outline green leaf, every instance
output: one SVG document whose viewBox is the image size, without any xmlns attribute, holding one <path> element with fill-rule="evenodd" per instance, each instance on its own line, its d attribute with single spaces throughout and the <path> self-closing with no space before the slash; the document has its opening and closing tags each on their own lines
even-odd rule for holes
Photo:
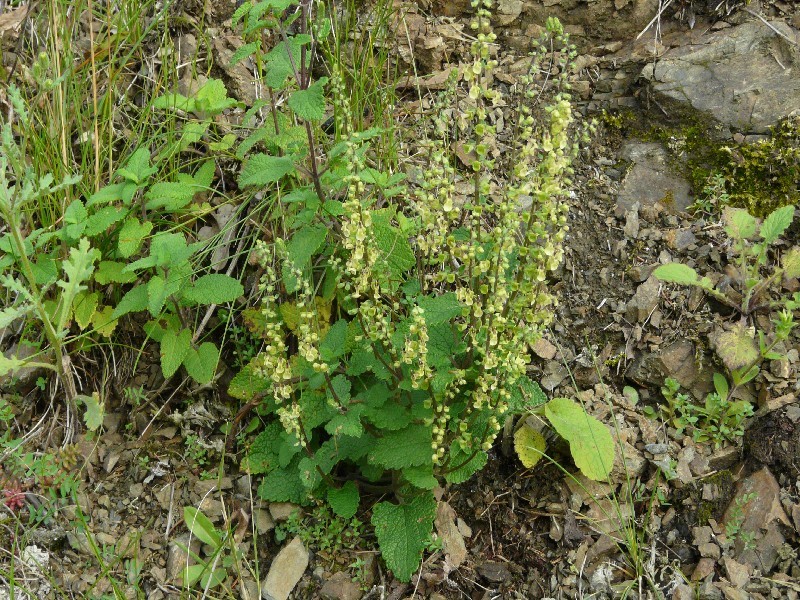
<svg viewBox="0 0 800 600">
<path fill-rule="evenodd" d="M 111 225 L 123 219 L 128 214 L 129 209 L 125 207 L 107 206 L 101 208 L 87 219 L 85 229 L 83 234 L 90 237 L 95 236 L 106 231 Z"/>
<path fill-rule="evenodd" d="M 431 445 L 432 435 L 431 428 L 421 425 L 412 425 L 402 430 L 389 432 L 377 440 L 373 449 L 369 456 L 369 462 L 390 469 L 402 469 L 408 467 L 432 463 L 432 454 Z"/>
<path fill-rule="evenodd" d="M 379 503 L 373 507 L 372 521 L 383 559 L 400 582 L 408 582 L 419 566 L 423 551 L 430 541 L 436 509 L 436 501 L 432 493 L 424 493 L 404 504 L 396 505 L 386 502 Z"/>
<path fill-rule="evenodd" d="M 63 216 L 63 229 L 64 235 L 67 241 L 77 240 L 83 233 L 86 227 L 88 215 L 87 209 L 81 200 L 75 200 L 67 206 Z"/>
<path fill-rule="evenodd" d="M 184 508 L 184 521 L 191 534 L 202 542 L 211 546 L 216 550 L 220 549 L 222 545 L 222 539 L 210 519 L 199 510 L 191 505 Z"/>
<path fill-rule="evenodd" d="M 100 400 L 99 393 L 95 392 L 91 396 L 85 395 L 77 395 L 75 399 L 84 405 L 86 410 L 83 416 L 85 424 L 90 431 L 95 431 L 101 427 L 104 417 L 104 403 Z"/>
<path fill-rule="evenodd" d="M 446 481 L 451 484 L 458 484 L 468 480 L 472 475 L 483 468 L 486 464 L 488 460 L 488 454 L 483 451 L 479 451 L 472 455 L 464 452 L 460 449 L 451 446 L 451 468 L 454 469 L 445 475 Z"/>
<path fill-rule="evenodd" d="M 363 413 L 364 418 L 380 429 L 387 431 L 393 431 L 402 429 L 408 426 L 412 420 L 412 416 L 409 410 L 397 402 L 388 402 L 380 407 L 367 406 Z"/>
<path fill-rule="evenodd" d="M 402 470 L 403 477 L 412 485 L 418 488 L 428 490 L 433 490 L 439 484 L 436 478 L 433 474 L 433 470 L 432 465 L 422 465 L 415 467 L 409 467 Z"/>
<path fill-rule="evenodd" d="M 724 400 L 727 399 L 729 392 L 729 385 L 726 377 L 719 373 L 715 372 L 713 376 L 713 381 L 716 393 L 718 394 L 720 398 Z"/>
<path fill-rule="evenodd" d="M 679 263 L 670 263 L 658 267 L 653 271 L 653 275 L 660 280 L 685 285 L 699 285 L 699 277 L 696 271 L 692 268 L 686 265 Z"/>
<path fill-rule="evenodd" d="M 265 186 L 278 181 L 283 177 L 294 170 L 294 162 L 292 157 L 288 156 L 276 157 L 261 153 L 254 155 L 249 159 L 245 163 L 241 170 L 238 183 L 240 187 L 253 186 Z"/>
<path fill-rule="evenodd" d="M 159 169 L 150 166 L 150 151 L 148 147 L 143 146 L 138 148 L 129 158 L 124 167 L 117 169 L 116 175 L 121 176 L 127 180 L 137 184 L 143 183 L 152 175 L 156 173 Z"/>
<path fill-rule="evenodd" d="M 161 340 L 160 351 L 162 372 L 165 378 L 170 378 L 178 369 L 183 362 L 190 349 L 192 333 L 187 329 L 182 329 L 177 333 L 172 329 L 168 329 Z"/>
<path fill-rule="evenodd" d="M 375 222 L 373 222 L 373 232 L 376 246 L 380 253 L 378 263 L 385 265 L 393 288 L 397 287 L 402 279 L 402 274 L 414 267 L 417 262 L 407 236 L 394 227 Z"/>
<path fill-rule="evenodd" d="M 772 244 L 780 237 L 791 224 L 794 216 L 795 209 L 793 205 L 788 205 L 777 209 L 770 214 L 764 221 L 761 227 L 760 234 L 766 244 Z"/>
<path fill-rule="evenodd" d="M 211 382 L 216 372 L 217 365 L 219 360 L 219 351 L 215 344 L 211 342 L 204 342 L 197 350 L 190 348 L 183 360 L 183 364 L 186 368 L 189 375 L 197 382 L 201 384 L 206 384 Z"/>
<path fill-rule="evenodd" d="M 571 454 L 576 465 L 586 477 L 598 481 L 606 479 L 612 470 L 614 458 L 614 443 L 610 432 L 601 422 L 594 417 L 586 413 L 582 406 L 568 398 L 556 398 L 545 404 L 545 413 L 549 421 L 557 432 L 569 443 Z"/>
<path fill-rule="evenodd" d="M 346 519 L 350 519 L 355 515 L 359 505 L 360 497 L 358 489 L 353 481 L 348 481 L 340 488 L 329 488 L 327 494 L 327 499 L 334 513 L 340 517 Z"/>
<path fill-rule="evenodd" d="M 548 399 L 538 383 L 526 376 L 522 376 L 510 387 L 509 410 L 513 413 L 520 413 L 529 411 L 546 403 Z"/>
<path fill-rule="evenodd" d="M 159 275 L 153 275 L 146 285 L 148 297 L 148 310 L 153 317 L 157 317 L 161 311 L 168 295 L 166 287 L 166 280 Z"/>
<path fill-rule="evenodd" d="M 248 454 L 246 460 L 243 464 L 243 469 L 251 475 L 267 473 L 278 467 L 278 458 L 283 441 L 282 434 L 285 432 L 279 422 L 275 421 L 267 425 L 264 430 L 257 435 L 250 445 Z"/>
<path fill-rule="evenodd" d="M 97 309 L 92 316 L 91 323 L 95 332 L 105 337 L 110 337 L 118 324 L 118 320 L 112 317 L 113 307 L 109 306 L 104 306 Z"/>
<path fill-rule="evenodd" d="M 248 402 L 252 400 L 258 395 L 267 395 L 272 386 L 270 380 L 259 375 L 257 370 L 253 366 L 253 360 L 240 370 L 231 381 L 228 388 L 228 394 L 234 398 Z"/>
<path fill-rule="evenodd" d="M 184 299 L 201 305 L 220 304 L 231 302 L 243 295 L 244 289 L 241 283 L 237 280 L 225 274 L 207 274 L 197 279 L 188 290 L 184 293 Z"/>
<path fill-rule="evenodd" d="M 750 238 L 756 233 L 757 225 L 757 220 L 744 209 L 730 207 L 726 207 L 723 213 L 723 219 L 726 224 L 725 231 L 732 238 L 738 240 L 744 240 Z"/>
<path fill-rule="evenodd" d="M 330 327 L 327 334 L 321 344 L 319 349 L 321 358 L 327 362 L 333 362 L 338 358 L 345 354 L 348 328 L 348 324 L 346 320 L 340 319 Z"/>
<path fill-rule="evenodd" d="M 152 185 L 145 195 L 147 200 L 145 207 L 149 210 L 160 210 L 168 212 L 173 212 L 182 209 L 192 201 L 196 193 L 202 189 L 200 187 L 183 181 L 175 182 L 160 181 Z"/>
<path fill-rule="evenodd" d="M 800 277 L 800 247 L 795 246 L 782 256 L 782 267 L 784 270 L 784 276 L 788 278 L 793 278 Z"/>
<path fill-rule="evenodd" d="M 305 226 L 293 234 L 292 238 L 287 245 L 287 251 L 288 257 L 297 267 L 301 268 L 305 267 L 313 255 L 317 253 L 322 246 L 328 234 L 328 229 L 323 226 Z"/>
<path fill-rule="evenodd" d="M 296 115 L 302 119 L 309 121 L 319 121 L 324 117 L 325 111 L 325 104 L 324 87 L 327 82 L 327 78 L 322 77 L 309 86 L 306 90 L 296 90 L 289 98 L 288 105 Z"/>
<path fill-rule="evenodd" d="M 255 53 L 260 49 L 260 41 L 255 41 L 242 45 L 235 51 L 230 60 L 230 65 L 235 66 L 239 62 L 249 57 Z"/>
<path fill-rule="evenodd" d="M 739 321 L 728 331 L 722 332 L 712 339 L 716 351 L 727 368 L 731 371 L 750 365 L 759 358 L 759 353 L 755 338 L 754 331 Z"/>
<path fill-rule="evenodd" d="M 95 281 L 101 285 L 106 285 L 109 283 L 129 283 L 136 281 L 137 277 L 135 273 L 127 272 L 122 272 L 127 263 L 111 261 L 101 261 L 98 265 L 96 272 L 94 276 Z"/>
<path fill-rule="evenodd" d="M 272 502 L 292 502 L 298 504 L 305 504 L 308 500 L 308 491 L 300 479 L 299 460 L 295 460 L 285 469 L 275 469 L 265 476 L 258 489 L 258 494 L 261 499 Z"/>
<path fill-rule="evenodd" d="M 148 291 L 146 285 L 139 285 L 128 291 L 122 298 L 114 310 L 113 317 L 117 318 L 131 312 L 139 312 L 147 309 L 148 305 Z"/>
<path fill-rule="evenodd" d="M 515 450 L 522 464 L 527 468 L 532 468 L 540 461 L 544 454 L 547 445 L 545 440 L 541 433 L 528 424 L 524 424 L 514 433 L 514 442 Z"/>
<path fill-rule="evenodd" d="M 97 307 L 100 295 L 96 292 L 88 293 L 84 291 L 76 295 L 73 304 L 73 314 L 77 323 L 81 330 L 85 329 L 91 322 L 92 317 Z"/>
<path fill-rule="evenodd" d="M 449 292 L 438 296 L 424 296 L 418 299 L 418 304 L 424 311 L 424 317 L 428 326 L 436 325 L 449 322 L 453 319 L 462 315 L 462 306 L 457 299 L 455 293 Z"/>
<path fill-rule="evenodd" d="M 121 229 L 118 236 L 118 249 L 122 258 L 128 258 L 138 251 L 143 241 L 153 228 L 153 224 L 150 221 L 142 223 L 135 217 L 131 217 L 126 220 Z"/>
</svg>

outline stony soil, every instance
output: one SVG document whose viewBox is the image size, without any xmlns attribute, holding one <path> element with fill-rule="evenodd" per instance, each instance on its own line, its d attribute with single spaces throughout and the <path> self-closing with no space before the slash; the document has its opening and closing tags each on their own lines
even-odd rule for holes
<svg viewBox="0 0 800 600">
<path fill-rule="evenodd" d="M 262 504 L 255 493 L 258 482 L 237 471 L 238 457 L 226 455 L 219 427 L 239 409 L 223 388 L 163 390 L 136 407 L 120 395 L 110 403 L 102 436 L 79 441 L 81 480 L 78 503 L 25 534 L 28 552 L 16 575 L 44 597 L 112 592 L 93 556 L 100 551 L 121 582 L 139 564 L 139 579 L 148 599 L 175 597 L 189 539 L 182 507 L 197 506 L 217 523 L 232 523 L 245 554 L 258 559 L 260 577 L 294 582 L 292 598 L 383 599 L 605 598 L 621 596 L 647 598 L 798 598 L 800 575 L 800 406 L 797 401 L 798 337 L 743 394 L 758 408 L 739 444 L 713 448 L 643 415 L 643 407 L 663 403 L 659 388 L 670 375 L 699 401 L 711 388 L 711 375 L 719 366 L 708 339 L 731 316 L 700 293 L 659 283 L 650 273 L 660 263 L 678 259 L 718 278 L 725 276 L 731 250 L 717 216 L 685 211 L 695 196 L 681 154 L 648 134 L 653 123 L 671 117 L 639 74 L 672 47 L 687 47 L 709 31 L 725 31 L 744 22 L 760 22 L 755 14 L 800 30 L 800 9 L 789 2 L 759 2 L 715 12 L 703 2 L 678 1 L 660 20 L 661 34 L 636 37 L 656 15 L 659 2 L 614 0 L 526 3 L 510 0 L 499 4 L 504 23 L 500 70 L 513 77 L 514 53 L 535 33 L 545 11 L 560 12 L 584 55 L 574 81 L 582 110 L 603 122 L 576 175 L 566 259 L 555 284 L 562 302 L 550 334 L 533 351 L 531 372 L 550 395 L 580 397 L 590 412 L 615 428 L 621 442 L 617 466 L 609 484 L 567 476 L 551 463 L 526 471 L 505 443 L 498 443 L 486 468 L 466 483 L 443 490 L 436 526 L 443 548 L 431 554 L 409 586 L 392 580 L 378 560 L 370 537 L 345 536 L 339 548 L 322 548 L 319 539 L 292 540 L 286 520 L 293 506 Z M 465 56 L 463 2 L 404 5 L 408 32 L 395 48 L 400 63 L 413 57 L 424 84 L 433 89 L 446 64 Z M 207 47 L 188 32 L 176 31 L 188 56 L 198 49 L 216 63 L 214 73 L 244 100 L 253 100 L 246 67 L 228 68 L 226 59 L 240 41 L 227 25 L 233 2 L 212 6 L 213 39 Z M 157 353 L 134 376 L 116 386 L 159 389 Z M 236 579 L 236 594 L 252 600 L 260 594 L 254 576 L 243 574 Z M 628 109 L 624 123 L 602 120 L 601 110 Z M 29 556 L 36 553 L 59 585 L 52 587 Z M 550 451 L 570 470 L 569 454 L 555 442 Z M 101 548 L 93 548 L 75 523 L 82 519 Z M 45 402 L 38 402 L 19 421 L 35 422 Z M 175 9 L 191 16 L 198 3 L 184 2 Z M 636 388 L 639 400 L 634 404 L 623 386 Z M 786 293 L 798 290 L 797 280 L 784 282 Z M 731 535 L 732 523 L 748 535 Z M 673 472 L 668 482 L 659 469 Z"/>
</svg>

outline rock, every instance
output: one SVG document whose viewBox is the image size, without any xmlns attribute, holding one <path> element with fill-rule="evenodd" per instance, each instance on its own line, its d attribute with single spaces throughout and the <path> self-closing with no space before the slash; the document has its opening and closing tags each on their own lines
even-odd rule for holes
<svg viewBox="0 0 800 600">
<path fill-rule="evenodd" d="M 531 346 L 532 351 L 538 356 L 546 360 L 553 360 L 557 354 L 557 347 L 553 344 L 544 338 L 540 338 L 536 343 Z"/>
<path fill-rule="evenodd" d="M 726 556 L 721 560 L 725 569 L 727 579 L 735 587 L 743 588 L 749 582 L 750 578 L 751 569 L 748 565 L 744 565 L 730 557 Z"/>
<path fill-rule="evenodd" d="M 23 394 L 31 390 L 40 376 L 46 376 L 47 372 L 46 368 L 31 366 L 24 366 L 9 373 L 0 376 L 0 390 L 6 390 Z M 0 348 L 0 352 L 8 359 L 25 360 L 32 357 L 38 353 L 37 349 L 31 345 L 26 343 L 13 344 L 10 349 Z M 50 361 L 50 352 L 42 356 L 38 356 L 33 360 L 36 362 L 46 363 Z"/>
<path fill-rule="evenodd" d="M 692 581 L 699 581 L 705 579 L 710 574 L 714 572 L 716 563 L 715 559 L 709 558 L 701 558 L 698 562 L 691 576 Z"/>
<path fill-rule="evenodd" d="M 358 600 L 361 596 L 361 592 L 357 584 L 353 582 L 348 574 L 344 572 L 337 572 L 330 577 L 321 588 L 320 595 L 323 600 Z"/>
<path fill-rule="evenodd" d="M 713 387 L 711 369 L 700 369 L 695 358 L 696 352 L 694 344 L 690 340 L 683 339 L 675 342 L 668 346 L 651 353 L 646 353 L 632 362 L 626 374 L 629 378 L 638 383 L 656 386 L 662 386 L 666 377 L 672 377 L 677 380 L 683 389 L 691 391 L 696 398 L 702 399 Z"/>
<path fill-rule="evenodd" d="M 797 44 L 800 39 L 800 32 L 778 19 L 768 25 L 756 19 L 739 26 L 702 36 L 698 44 L 685 45 L 668 51 L 653 65 L 648 65 L 641 74 L 651 81 L 651 89 L 659 102 L 669 113 L 671 104 L 698 111 L 737 131 L 748 133 L 766 133 L 769 127 L 790 114 L 800 103 L 800 79 L 796 76 L 800 67 L 800 57 L 792 43 L 778 35 L 772 27 Z"/>
<path fill-rule="evenodd" d="M 296 511 L 300 510 L 298 505 L 291 503 L 271 503 L 269 506 L 269 511 L 273 520 L 277 522 L 285 521 Z"/>
<path fill-rule="evenodd" d="M 739 589 L 733 586 L 725 584 L 719 584 L 718 587 L 722 592 L 724 596 L 725 600 L 750 600 L 751 596 L 745 590 Z"/>
<path fill-rule="evenodd" d="M 672 595 L 672 600 L 695 600 L 695 594 L 693 589 L 688 585 L 684 583 L 679 583 L 674 589 Z"/>
<path fill-rule="evenodd" d="M 254 581 L 251 579 L 243 579 L 240 588 L 240 600 L 260 600 L 260 591 L 258 582 Z"/>
<path fill-rule="evenodd" d="M 435 520 L 435 526 L 439 536 L 442 541 L 442 549 L 445 553 L 446 569 L 456 569 L 461 566 L 467 557 L 467 551 L 464 540 L 456 523 L 456 513 L 447 502 L 441 501 L 438 504 Z"/>
<path fill-rule="evenodd" d="M 640 228 L 639 213 L 638 215 L 639 207 L 639 203 L 636 201 L 629 211 L 626 212 L 625 217 L 626 221 L 622 231 L 628 238 L 635 239 L 638 237 Z"/>
<path fill-rule="evenodd" d="M 706 558 L 711 558 L 715 560 L 719 559 L 721 555 L 721 551 L 718 545 L 711 542 L 707 542 L 699 545 L 698 547 L 701 557 Z"/>
<path fill-rule="evenodd" d="M 685 228 L 681 229 L 668 231 L 665 236 L 665 239 L 669 247 L 675 250 L 685 250 L 696 243 L 696 238 L 691 229 Z"/>
<path fill-rule="evenodd" d="M 589 584 L 592 591 L 599 594 L 611 592 L 611 584 L 613 576 L 613 571 L 611 565 L 607 564 L 603 564 L 592 573 L 591 575 Z"/>
<path fill-rule="evenodd" d="M 286 600 L 303 575 L 309 563 L 309 554 L 299 537 L 295 537 L 291 542 L 282 549 L 273 560 L 266 578 L 262 585 L 262 599 L 267 600 Z"/>
<path fill-rule="evenodd" d="M 743 479 L 738 485 L 735 497 L 729 505 L 723 518 L 723 522 L 727 529 L 737 529 L 739 534 L 735 536 L 734 558 L 741 563 L 747 563 L 768 574 L 778 559 L 778 550 L 785 540 L 779 525 L 792 526 L 782 507 L 780 497 L 780 486 L 768 468 L 764 468 Z"/>
<path fill-rule="evenodd" d="M 257 532 L 262 535 L 274 529 L 275 523 L 267 510 L 263 509 L 255 509 L 253 512 L 253 519 Z"/>
<path fill-rule="evenodd" d="M 631 211 L 638 202 L 643 209 L 659 203 L 673 211 L 683 211 L 691 204 L 690 193 L 690 185 L 671 165 L 668 153 L 664 147 L 656 143 L 631 142 L 624 147 L 621 152 L 623 158 L 631 161 L 633 165 L 622 183 L 616 200 L 617 214 L 623 215 Z"/>
<path fill-rule="evenodd" d="M 490 583 L 499 584 L 506 583 L 511 580 L 512 576 L 508 568 L 502 563 L 491 561 L 486 561 L 477 567 L 478 574 Z"/>
<path fill-rule="evenodd" d="M 651 276 L 643 283 L 638 287 L 632 299 L 627 303 L 626 310 L 626 316 L 629 321 L 643 323 L 650 315 L 657 306 L 659 301 L 659 292 L 661 284 L 655 277 Z"/>
</svg>

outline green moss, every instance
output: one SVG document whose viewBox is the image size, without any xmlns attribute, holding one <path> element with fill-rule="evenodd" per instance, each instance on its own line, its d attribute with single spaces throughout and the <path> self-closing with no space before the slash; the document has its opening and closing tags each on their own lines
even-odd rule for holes
<svg viewBox="0 0 800 600">
<path fill-rule="evenodd" d="M 695 113 L 685 112 L 664 123 L 654 124 L 646 115 L 627 110 L 619 113 L 604 113 L 603 119 L 609 127 L 618 130 L 623 139 L 637 138 L 643 141 L 660 142 L 668 149 L 673 159 L 673 166 L 687 178 L 699 202 L 713 200 L 720 209 L 722 203 L 745 208 L 752 214 L 763 217 L 779 207 L 800 201 L 800 116 L 786 119 L 774 127 L 768 138 L 752 143 L 738 143 L 729 139 L 719 125 L 709 124 L 707 119 Z M 721 175 L 724 181 L 724 202 L 719 202 L 719 198 L 709 198 L 712 193 L 717 195 L 720 190 L 708 185 L 714 175 Z"/>
</svg>

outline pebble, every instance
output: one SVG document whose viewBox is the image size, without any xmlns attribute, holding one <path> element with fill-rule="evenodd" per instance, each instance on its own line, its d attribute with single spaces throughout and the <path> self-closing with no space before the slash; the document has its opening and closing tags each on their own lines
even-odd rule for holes
<svg viewBox="0 0 800 600">
<path fill-rule="evenodd" d="M 309 563 L 309 554 L 299 537 L 295 537 L 290 543 L 280 550 L 274 559 L 266 578 L 262 585 L 262 600 L 286 600 L 302 577 Z"/>
</svg>

